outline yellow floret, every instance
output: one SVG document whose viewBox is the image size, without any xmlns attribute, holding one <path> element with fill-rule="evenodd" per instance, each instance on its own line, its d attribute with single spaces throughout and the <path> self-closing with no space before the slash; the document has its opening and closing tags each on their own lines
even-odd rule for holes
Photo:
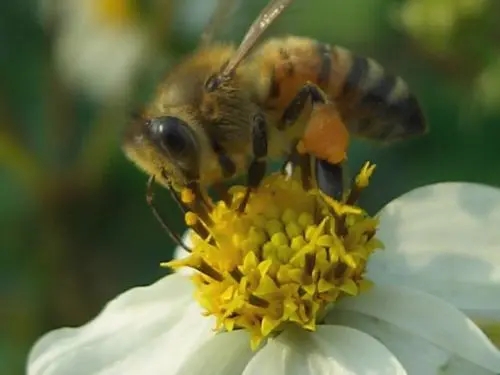
<svg viewBox="0 0 500 375">
<path fill-rule="evenodd" d="M 171 268 L 191 267 L 199 271 L 192 276 L 196 287 L 196 298 L 208 315 L 215 316 L 218 330 L 246 329 L 251 333 L 251 348 L 257 348 L 264 338 L 281 330 L 286 323 L 296 324 L 308 330 L 314 330 L 329 305 L 343 297 L 356 295 L 369 288 L 369 282 L 363 278 L 368 256 L 383 245 L 375 237 L 378 221 L 359 208 L 346 203 L 349 198 L 340 202 L 327 197 L 315 190 L 305 191 L 300 182 L 275 173 L 265 179 L 258 190 L 251 197 L 243 215 L 237 211 L 244 194 L 244 187 L 233 187 L 230 191 L 231 203 L 217 202 L 210 214 L 212 222 L 208 229 L 210 233 L 209 239 L 204 239 L 194 232 L 192 236 L 192 252 L 187 258 L 166 263 Z M 374 167 L 366 163 L 352 188 L 350 197 L 366 187 Z"/>
</svg>

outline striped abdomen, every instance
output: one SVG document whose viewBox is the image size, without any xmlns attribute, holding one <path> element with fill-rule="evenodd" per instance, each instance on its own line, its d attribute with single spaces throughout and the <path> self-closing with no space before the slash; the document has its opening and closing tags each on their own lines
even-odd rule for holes
<svg viewBox="0 0 500 375">
<path fill-rule="evenodd" d="M 330 99 L 336 103 L 349 130 L 352 135 L 382 141 L 394 141 L 425 133 L 426 123 L 417 99 L 409 90 L 408 86 L 402 78 L 389 75 L 380 64 L 369 58 L 356 56 L 346 49 L 318 42 L 311 39 L 299 37 L 289 37 L 282 39 L 273 39 L 264 44 L 257 53 L 263 61 L 263 69 L 271 69 L 270 92 L 265 102 L 267 107 L 277 109 L 285 108 L 300 88 L 308 81 L 315 83 L 320 86 Z"/>
</svg>

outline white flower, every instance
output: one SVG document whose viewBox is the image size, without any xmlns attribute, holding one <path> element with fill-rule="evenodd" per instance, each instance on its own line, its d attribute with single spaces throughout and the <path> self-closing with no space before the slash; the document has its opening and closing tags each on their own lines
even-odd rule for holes
<svg viewBox="0 0 500 375">
<path fill-rule="evenodd" d="M 165 277 L 151 286 L 133 289 L 112 300 L 99 316 L 82 328 L 57 330 L 46 335 L 34 347 L 28 359 L 28 375 L 91 374 L 107 375 L 122 374 L 241 374 L 246 375 L 275 374 L 393 374 L 428 375 L 437 374 L 492 375 L 500 373 L 500 353 L 470 318 L 500 322 L 500 190 L 471 183 L 442 183 L 417 189 L 389 203 L 381 212 L 380 238 L 385 244 L 386 250 L 375 254 L 369 261 L 369 277 L 376 285 L 369 291 L 355 297 L 342 299 L 326 316 L 325 323 L 312 332 L 292 327 L 263 344 L 258 351 L 251 352 L 248 333 L 244 330 L 215 334 L 212 330 L 214 320 L 201 316 L 201 310 L 192 298 L 193 286 L 185 274 L 179 273 Z"/>
<path fill-rule="evenodd" d="M 134 74 L 142 64 L 148 62 L 148 37 L 146 31 L 138 22 L 138 16 L 131 7 L 129 2 L 125 0 L 42 0 L 42 20 L 49 25 L 55 26 L 54 41 L 55 60 L 60 75 L 68 85 L 81 89 L 100 100 L 125 98 L 129 93 L 130 85 Z"/>
</svg>

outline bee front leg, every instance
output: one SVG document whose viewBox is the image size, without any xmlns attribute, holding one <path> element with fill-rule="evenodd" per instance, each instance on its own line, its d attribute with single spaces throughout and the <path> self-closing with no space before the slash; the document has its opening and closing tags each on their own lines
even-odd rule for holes
<svg viewBox="0 0 500 375">
<path fill-rule="evenodd" d="M 191 252 L 191 250 L 186 246 L 181 238 L 171 227 L 168 223 L 159 212 L 156 207 L 154 203 L 154 192 L 155 176 L 151 175 L 147 182 L 146 193 L 146 201 L 152 212 L 154 216 L 161 226 L 169 236 L 173 242 L 182 247 L 185 251 Z"/>
<path fill-rule="evenodd" d="M 286 108 L 281 119 L 280 129 L 284 130 L 292 125 L 298 120 L 302 113 L 308 100 L 312 100 L 313 110 L 309 119 L 307 127 L 317 127 L 318 124 L 324 127 L 338 125 L 339 115 L 332 102 L 330 103 L 325 93 L 317 86 L 311 83 L 306 83 L 299 91 Z M 340 200 L 343 195 L 345 184 L 344 186 L 343 160 L 337 160 L 338 158 L 327 160 L 328 152 L 325 153 L 321 148 L 321 156 L 315 155 L 314 162 L 315 166 L 316 182 L 321 191 L 335 199 Z M 302 179 L 304 188 L 307 188 L 306 182 L 311 179 L 310 156 L 302 162 L 307 163 L 308 167 L 302 170 Z M 343 139 L 331 139 L 326 140 L 332 144 L 336 142 L 345 142 L 345 134 L 339 133 Z M 304 150 L 297 150 L 298 153 L 304 155 L 310 155 L 308 149 Z M 318 140 L 323 144 L 325 140 Z"/>
<path fill-rule="evenodd" d="M 205 212 L 199 210 L 201 209 L 195 206 L 199 204 L 201 197 L 197 197 L 195 192 L 193 192 L 195 199 L 193 202 L 189 203 L 183 202 L 182 198 L 178 195 L 180 194 L 174 190 L 172 186 L 168 185 L 167 184 L 167 188 L 173 201 L 175 202 L 184 216 L 188 211 L 193 211 L 200 215 L 200 212 Z M 199 221 L 189 226 L 203 238 L 207 238 L 209 235 L 207 228 Z M 154 180 L 154 177 L 152 177 L 150 182 L 148 182 L 148 192 L 147 197 L 148 205 L 152 200 L 152 190 L 150 186 Z M 158 219 L 159 214 L 155 213 L 156 209 L 152 208 L 153 212 L 162 225 L 165 226 L 165 221 Z M 164 170 L 161 174 L 165 180 L 169 180 L 166 177 Z M 195 187 L 195 190 L 200 190 L 200 189 Z"/>
<path fill-rule="evenodd" d="M 266 159 L 268 150 L 267 125 L 264 117 L 262 114 L 258 114 L 253 118 L 252 125 L 252 160 L 248 169 L 247 180 L 247 189 L 244 197 L 238 208 L 239 212 L 244 212 L 246 206 L 248 202 L 251 192 L 259 186 L 265 175 L 267 166 Z"/>
<path fill-rule="evenodd" d="M 201 187 L 198 181 L 193 181 L 188 183 L 186 187 L 186 192 L 188 192 L 188 197 L 181 197 L 181 200 L 186 206 L 189 210 L 197 214 L 204 223 L 209 226 L 213 223 L 210 216 L 210 212 L 212 204 L 208 201 L 207 196 Z"/>
</svg>

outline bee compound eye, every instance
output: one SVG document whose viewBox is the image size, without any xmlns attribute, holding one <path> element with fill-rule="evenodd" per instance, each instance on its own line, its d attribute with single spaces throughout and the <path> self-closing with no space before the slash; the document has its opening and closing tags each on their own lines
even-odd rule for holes
<svg viewBox="0 0 500 375">
<path fill-rule="evenodd" d="M 164 116 L 160 118 L 154 119 L 151 124 L 152 131 L 155 133 L 155 137 L 162 147 L 171 154 L 176 155 L 182 154 L 186 149 L 191 139 L 188 126 L 185 122 L 175 117 Z"/>
</svg>

